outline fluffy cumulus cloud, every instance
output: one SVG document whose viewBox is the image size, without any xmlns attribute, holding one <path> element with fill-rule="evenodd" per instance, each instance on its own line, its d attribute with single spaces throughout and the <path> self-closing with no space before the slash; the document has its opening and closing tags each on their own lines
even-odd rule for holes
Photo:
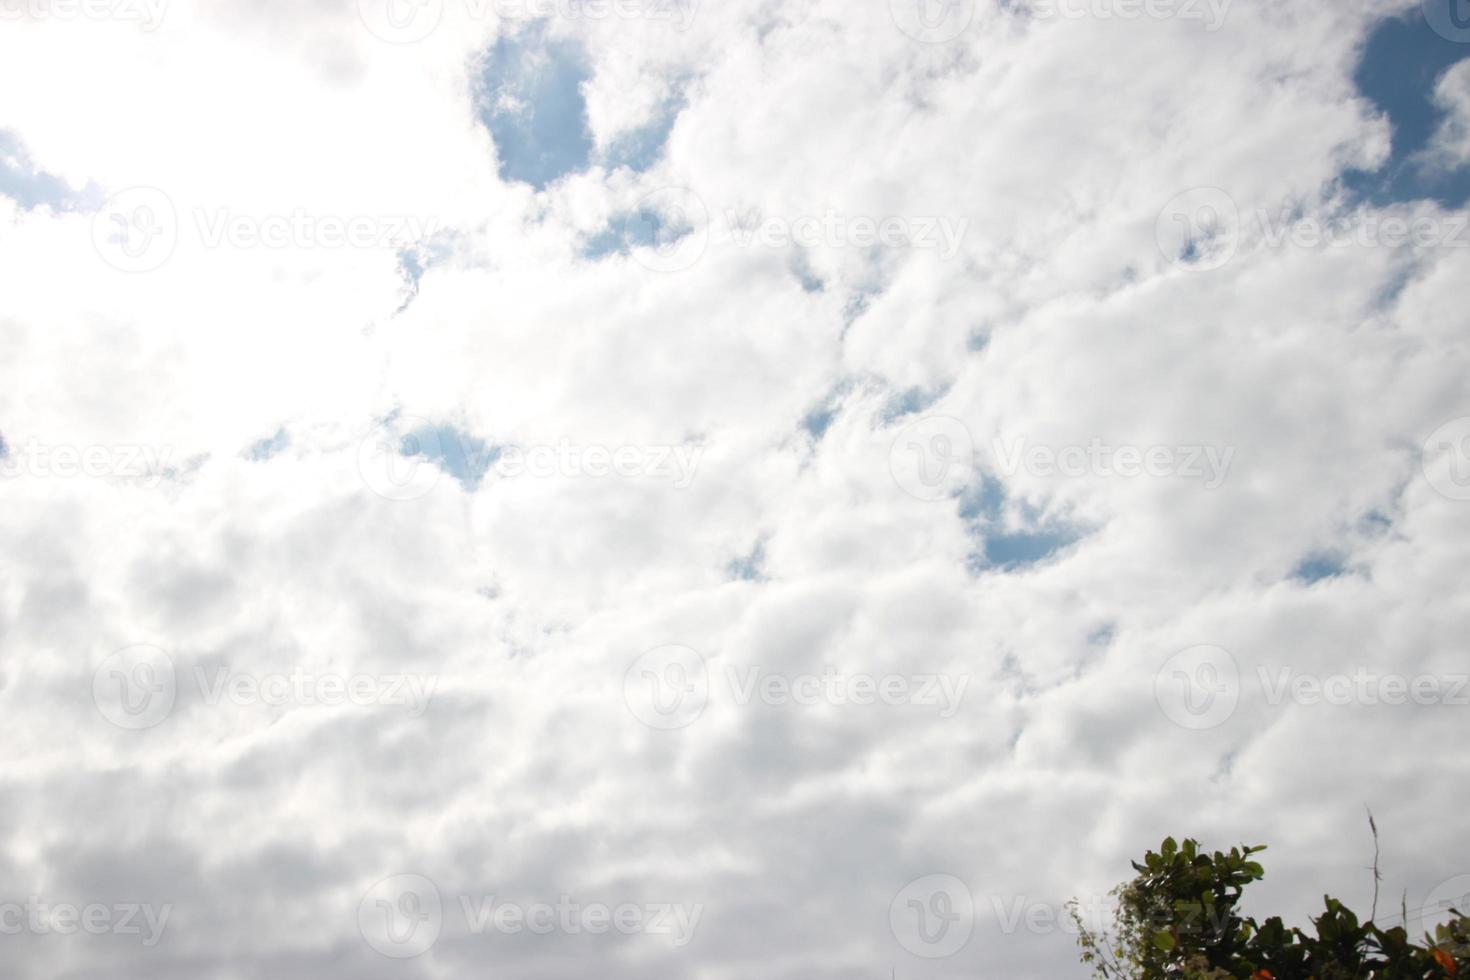
<svg viewBox="0 0 1470 980">
<path fill-rule="evenodd" d="M 1437 99 L 1447 114 L 1436 137 L 1432 152 L 1438 154 L 1438 163 L 1447 168 L 1461 167 L 1470 162 L 1470 61 L 1461 61 L 1441 77 L 1436 93 Z"/>
<path fill-rule="evenodd" d="M 1364 195 L 1359 177 L 1399 166 L 1395 114 L 1354 82 L 1370 36 L 1390 22 L 1457 46 L 1470 38 L 1411 0 L 978 2 L 329 0 L 4 1 L 0 33 L 0 550 L 0 953 L 14 977 L 211 978 L 918 978 L 1083 976 L 1060 908 L 1075 895 L 1088 916 L 1141 850 L 1169 834 L 1273 845 L 1259 907 L 1304 921 L 1325 891 L 1367 904 L 1367 805 L 1383 831 L 1386 890 L 1418 926 L 1470 875 L 1466 556 L 1470 519 L 1468 211 L 1445 196 Z M 1443 168 L 1465 164 L 1467 64 L 1425 81 Z"/>
</svg>

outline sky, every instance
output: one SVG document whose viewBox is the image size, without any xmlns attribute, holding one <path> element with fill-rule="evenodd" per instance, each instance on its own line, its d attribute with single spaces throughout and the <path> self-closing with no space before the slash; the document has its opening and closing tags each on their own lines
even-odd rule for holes
<svg viewBox="0 0 1470 980">
<path fill-rule="evenodd" d="M 1305 925 L 1326 892 L 1365 912 L 1373 900 L 1370 810 L 1381 835 L 1379 921 L 1431 925 L 1469 895 L 1470 594 L 1462 587 L 1470 522 L 1470 8 L 1458 0 L 280 0 L 0 0 L 0 957 L 15 978 L 431 980 L 471 977 L 827 980 L 1085 977 L 1064 904 L 1101 925 L 1109 891 L 1164 836 L 1270 846 L 1245 910 Z"/>
</svg>

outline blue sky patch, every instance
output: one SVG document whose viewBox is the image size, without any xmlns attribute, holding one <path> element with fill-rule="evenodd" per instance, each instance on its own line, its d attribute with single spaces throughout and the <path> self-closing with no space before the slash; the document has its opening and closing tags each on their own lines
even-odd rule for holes
<svg viewBox="0 0 1470 980">
<path fill-rule="evenodd" d="M 866 313 L 875 299 L 882 295 L 885 288 L 881 283 L 873 282 L 860 287 L 853 292 L 843 310 L 843 319 L 845 328 L 849 328 Z"/>
<path fill-rule="evenodd" d="M 906 416 L 923 411 L 937 402 L 948 389 L 948 385 L 933 389 L 926 389 L 918 387 L 912 387 L 893 396 L 883 410 L 882 420 L 886 423 L 892 423 Z"/>
<path fill-rule="evenodd" d="M 251 445 L 244 453 L 245 458 L 251 461 L 260 462 L 266 461 L 274 457 L 289 447 L 291 439 L 288 433 L 284 427 L 280 427 L 273 436 L 258 441 Z"/>
<path fill-rule="evenodd" d="M 1003 510 L 1006 500 L 1006 494 L 1003 484 L 998 480 L 989 476 L 982 475 L 980 482 L 967 488 L 960 498 L 960 517 L 972 525 L 999 521 L 1003 515 Z"/>
<path fill-rule="evenodd" d="M 1340 577 L 1347 572 L 1346 564 L 1340 556 L 1324 553 L 1316 553 L 1303 558 L 1289 575 L 1291 579 L 1310 584 L 1328 579 Z"/>
<path fill-rule="evenodd" d="M 1368 535 L 1376 535 L 1385 533 L 1392 529 L 1394 522 L 1392 518 L 1380 510 L 1373 510 L 1366 514 L 1359 522 L 1359 529 Z"/>
<path fill-rule="evenodd" d="M 802 248 L 793 248 L 789 261 L 789 268 L 805 293 L 812 294 L 822 292 L 825 288 L 825 282 L 815 271 L 806 250 Z"/>
<path fill-rule="evenodd" d="M 1082 538 L 1081 532 L 1072 528 L 1059 527 L 1052 529 L 1041 529 L 1008 533 L 986 533 L 983 548 L 983 563 L 977 567 L 997 567 L 1008 571 L 1030 567 L 1048 560 Z M 972 567 L 981 555 L 977 554 L 971 556 Z"/>
<path fill-rule="evenodd" d="M 606 154 L 605 161 L 610 170 L 625 167 L 636 172 L 644 172 L 653 166 L 661 156 L 674 122 L 674 117 L 668 117 L 623 134 L 613 141 Z"/>
<path fill-rule="evenodd" d="M 450 425 L 435 425 L 414 430 L 405 434 L 400 441 L 400 451 L 403 456 L 424 458 L 435 464 L 458 481 L 464 490 L 471 491 L 478 489 L 490 467 L 499 459 L 502 449 Z"/>
<path fill-rule="evenodd" d="M 398 255 L 398 273 L 404 285 L 405 298 L 396 312 L 401 313 L 418 297 L 421 280 L 428 269 L 439 264 L 453 253 L 453 234 L 446 231 L 439 231 L 426 240 L 414 243 L 399 250 Z"/>
<path fill-rule="evenodd" d="M 674 232 L 672 228 L 665 230 L 664 219 L 655 212 L 643 209 L 633 212 L 617 215 L 604 230 L 588 240 L 584 248 L 584 255 L 590 258 L 597 259 L 613 254 L 627 254 L 636 248 L 654 246 Z"/>
<path fill-rule="evenodd" d="M 59 212 L 91 209 L 101 205 L 101 192 L 93 185 L 80 192 L 74 191 L 66 181 L 37 167 L 20 141 L 13 133 L 0 128 L 0 194 L 10 198 L 26 211 L 45 206 Z"/>
<path fill-rule="evenodd" d="M 765 542 L 763 539 L 756 542 L 755 546 L 749 554 L 737 558 L 730 562 L 727 568 L 727 572 L 732 580 L 740 581 L 763 582 L 767 580 L 764 573 L 765 553 Z"/>
<path fill-rule="evenodd" d="M 1436 84 L 1447 70 L 1470 55 L 1470 49 L 1435 32 L 1417 6 L 1409 15 L 1384 20 L 1369 37 L 1354 80 L 1360 91 L 1380 111 L 1387 114 L 1393 127 L 1392 154 L 1386 164 L 1377 172 L 1349 171 L 1344 179 L 1348 189 L 1379 205 L 1430 198 L 1447 207 L 1458 207 L 1470 199 L 1470 168 L 1463 167 L 1450 173 L 1439 173 L 1414 158 L 1429 145 L 1447 115 L 1435 100 Z"/>
<path fill-rule="evenodd" d="M 851 378 L 838 382 L 820 402 L 812 407 L 802 418 L 800 428 L 819 443 L 839 415 L 843 396 L 852 390 L 853 384 Z"/>
<path fill-rule="evenodd" d="M 1083 530 L 1040 515 L 1024 504 L 1019 506 L 1020 527 L 1006 527 L 1005 520 L 1009 496 L 1000 480 L 984 475 L 979 483 L 968 488 L 960 497 L 960 516 L 966 523 L 972 537 L 979 540 L 980 546 L 969 556 L 968 565 L 972 573 L 995 569 L 1010 571 L 1028 568 L 1045 562 L 1084 537 Z"/>
<path fill-rule="evenodd" d="M 545 22 L 537 22 L 517 35 L 499 39 L 487 55 L 481 75 L 478 117 L 490 132 L 499 153 L 501 179 L 528 183 L 539 191 L 565 175 L 588 169 L 594 148 L 582 86 L 592 75 L 585 51 L 577 43 L 549 38 Z"/>
<path fill-rule="evenodd" d="M 399 264 L 399 271 L 412 296 L 417 296 L 419 283 L 426 269 L 426 264 L 424 259 L 415 248 L 405 248 L 400 250 L 398 254 Z"/>
<path fill-rule="evenodd" d="M 805 431 L 815 440 L 820 441 L 835 420 L 837 412 L 836 406 L 825 404 L 808 412 L 802 419 L 801 428 Z"/>
<path fill-rule="evenodd" d="M 685 104 L 681 98 L 667 103 L 651 121 L 642 126 L 621 134 L 612 141 L 604 156 L 604 163 L 611 169 L 625 167 L 636 172 L 645 172 L 656 164 L 662 157 L 670 135 Z"/>
<path fill-rule="evenodd" d="M 588 239 L 583 248 L 583 256 L 595 260 L 614 254 L 628 254 L 640 247 L 670 247 L 693 232 L 695 228 L 685 215 L 665 215 L 644 207 L 636 211 L 616 215 L 605 229 Z"/>
</svg>

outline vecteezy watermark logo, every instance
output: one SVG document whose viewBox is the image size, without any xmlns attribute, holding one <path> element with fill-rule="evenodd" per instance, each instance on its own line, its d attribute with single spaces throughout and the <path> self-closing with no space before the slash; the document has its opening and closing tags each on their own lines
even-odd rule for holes
<svg viewBox="0 0 1470 980">
<path fill-rule="evenodd" d="M 726 687 L 720 693 L 732 704 L 744 708 L 757 703 L 772 708 L 859 707 L 881 706 L 935 708 L 940 719 L 950 719 L 959 712 L 972 677 L 965 675 L 919 673 L 915 674 L 851 672 L 829 664 L 821 670 L 790 673 L 768 670 L 758 665 L 725 665 L 723 672 L 711 674 L 704 660 L 696 652 L 684 647 L 661 647 L 638 658 L 625 676 L 625 700 L 634 715 L 652 727 L 667 730 L 687 727 L 700 717 L 714 692 L 714 680 L 721 679 Z"/>
<path fill-rule="evenodd" d="M 364 24 L 373 35 L 388 43 L 409 44 L 424 40 L 438 27 L 444 15 L 445 0 L 358 0 L 359 14 Z"/>
<path fill-rule="evenodd" d="M 975 910 L 972 896 L 967 886 L 956 877 L 945 874 L 932 874 L 911 882 L 896 895 L 890 905 L 890 924 L 894 937 L 903 948 L 914 956 L 926 959 L 937 959 L 953 956 L 969 942 L 975 923 Z"/>
<path fill-rule="evenodd" d="M 1041 478 L 1063 477 L 1134 478 L 1141 477 L 1199 479 L 1208 491 L 1224 485 L 1236 452 L 1236 447 L 1192 446 L 1113 446 L 1094 436 L 1088 445 L 1051 446 L 1031 444 L 1021 437 L 1008 443 L 999 439 L 993 440 L 992 449 L 1000 472 L 1009 477 L 1023 472 Z"/>
<path fill-rule="evenodd" d="M 122 445 L 104 446 L 49 445 L 30 438 L 23 444 L 10 447 L 0 458 L 0 479 L 30 478 L 39 479 L 70 479 L 74 478 L 111 479 L 135 482 L 147 489 L 154 489 L 173 471 L 169 464 L 174 449 L 167 446 Z"/>
<path fill-rule="evenodd" d="M 702 904 L 584 902 L 565 893 L 554 902 L 519 902 L 502 900 L 499 896 L 462 894 L 449 907 L 458 906 L 466 933 L 472 936 L 533 934 L 594 935 L 610 934 L 666 936 L 675 949 L 691 943 L 703 914 Z M 450 915 L 435 884 L 421 875 L 405 874 L 384 879 L 367 892 L 358 906 L 358 927 L 368 946 L 385 956 L 398 959 L 414 958 L 427 952 L 437 942 Z"/>
<path fill-rule="evenodd" d="M 1470 501 L 1470 417 L 1462 417 L 1446 423 L 1437 430 L 1425 441 L 1421 458 L 1423 471 L 1431 487 L 1443 496 L 1456 501 Z"/>
<path fill-rule="evenodd" d="M 343 707 L 404 707 L 413 719 L 426 713 L 440 679 L 434 675 L 313 672 L 299 665 L 288 672 L 245 673 L 224 666 L 211 671 L 197 665 L 187 677 L 192 679 L 201 702 L 213 708 L 228 702 L 236 706 L 259 705 L 270 707 L 336 708 Z M 173 712 L 182 677 L 167 654 L 151 646 L 130 647 L 112 655 L 94 672 L 93 699 L 102 715 L 120 727 L 135 730 L 156 727 Z"/>
<path fill-rule="evenodd" d="M 0 0 L 0 20 L 52 20 L 64 22 L 81 20 L 130 22 L 139 24 L 144 31 L 151 32 L 160 27 L 170 0 Z"/>
<path fill-rule="evenodd" d="M 1000 932 L 1007 935 L 1012 935 L 1023 931 L 1033 935 L 1049 935 L 1058 933 L 1076 936 L 1080 926 L 1096 933 L 1105 929 L 1111 924 L 1114 900 L 1111 896 L 1091 896 L 1086 899 L 1074 899 L 1062 904 L 1034 900 L 1026 896 L 1005 896 L 992 894 L 987 897 Z M 1179 923 L 1171 921 L 1163 923 L 1162 929 Z M 1149 917 L 1152 922 L 1161 919 L 1162 915 Z M 1171 920 L 1174 910 L 1169 909 Z"/>
<path fill-rule="evenodd" d="M 1258 676 L 1268 704 L 1275 708 L 1288 699 L 1296 705 L 1366 706 L 1439 705 L 1470 706 L 1470 674 L 1426 675 L 1411 676 L 1395 673 L 1384 673 L 1361 667 L 1350 673 L 1341 672 L 1325 676 L 1297 673 L 1290 667 L 1281 667 L 1274 671 L 1263 665 L 1258 668 Z"/>
<path fill-rule="evenodd" d="M 435 426 L 424 419 L 398 417 L 376 428 L 358 446 L 358 469 L 366 485 L 380 496 L 393 501 L 416 500 L 434 491 L 444 471 L 453 472 L 470 489 L 490 475 L 502 480 L 527 479 L 644 479 L 670 483 L 676 491 L 688 489 L 693 483 L 705 450 L 701 445 L 578 445 L 564 439 L 555 444 L 495 446 L 463 436 L 452 428 Z"/>
<path fill-rule="evenodd" d="M 493 17 L 502 22 L 525 22 L 555 18 L 587 22 L 626 21 L 666 22 L 683 31 L 694 22 L 700 0 L 462 0 L 464 16 L 473 23 L 482 23 Z M 446 11 L 446 0 L 359 0 L 359 14 L 368 30 L 381 40 L 396 44 L 412 44 L 426 39 L 442 24 Z"/>
<path fill-rule="evenodd" d="M 1202 187 L 1186 191 L 1171 199 L 1161 212 L 1156 222 L 1156 240 L 1163 255 L 1170 263 L 1194 271 L 1210 271 L 1223 267 L 1233 258 L 1238 248 L 1239 210 L 1233 199 L 1223 190 L 1213 187 Z"/>
<path fill-rule="evenodd" d="M 1423 0 L 1423 10 L 1427 21 L 1433 30 L 1448 40 L 1459 43 L 1470 43 L 1470 0 Z"/>
<path fill-rule="evenodd" d="M 196 230 L 204 247 L 214 249 L 226 246 L 239 250 L 258 248 L 279 249 L 291 248 L 316 249 L 381 249 L 405 247 L 431 238 L 438 228 L 438 219 L 404 215 L 385 216 L 369 215 L 338 216 L 314 214 L 299 206 L 289 214 L 261 215 L 238 213 L 228 208 L 195 209 L 194 216 Z"/>
<path fill-rule="evenodd" d="M 1200 645 L 1183 650 L 1170 657 L 1158 672 L 1155 679 L 1155 697 L 1165 716 L 1180 727 L 1192 730 L 1208 730 L 1222 725 L 1235 713 L 1240 697 L 1240 677 L 1237 662 L 1228 651 L 1218 646 Z"/>
<path fill-rule="evenodd" d="M 1059 903 L 1022 896 L 987 895 L 996 924 L 1001 933 L 1008 935 L 1024 932 L 1034 935 L 1061 934 L 1075 937 L 1082 928 L 1095 934 L 1108 930 L 1114 923 L 1118 896 L 1096 894 Z M 1222 934 L 1226 928 L 1232 911 L 1229 906 L 1207 906 L 1201 902 L 1180 901 L 1166 906 L 1138 910 L 1138 924 L 1145 929 L 1144 936 L 1167 930 L 1180 935 L 1215 936 Z"/>
<path fill-rule="evenodd" d="M 1225 22 L 1232 0 L 1032 0 L 1029 10 L 1031 18 L 1039 20 L 1064 20 L 1135 21 L 1144 19 L 1155 20 L 1194 20 L 1203 22 L 1204 30 L 1211 32 L 1219 30 Z"/>
<path fill-rule="evenodd" d="M 157 907 L 150 904 L 126 903 L 107 905 L 96 903 L 80 906 L 70 903 L 50 903 L 32 894 L 25 903 L 0 903 L 0 935 L 14 936 L 24 934 L 44 936 L 53 934 L 67 936 L 82 932 L 93 935 L 142 936 L 141 945 L 152 949 L 161 941 L 173 908 L 170 903 Z"/>
<path fill-rule="evenodd" d="M 1159 216 L 1155 232 L 1162 254 L 1173 266 L 1192 271 L 1211 271 L 1222 267 L 1247 248 L 1252 251 L 1291 248 L 1306 250 L 1361 248 L 1470 249 L 1470 217 L 1459 215 L 1421 215 L 1414 217 L 1365 209 L 1322 216 L 1302 213 L 1299 208 L 1283 207 L 1274 212 L 1261 207 L 1243 214 L 1228 194 L 1218 188 L 1206 187 L 1189 190 L 1171 200 Z"/>
<path fill-rule="evenodd" d="M 93 678 L 93 702 L 105 719 L 120 728 L 137 731 L 154 727 L 162 722 L 172 711 L 177 696 L 177 675 L 171 658 L 163 651 L 153 646 L 139 645 L 117 651 L 105 659 L 95 672 Z"/>
<path fill-rule="evenodd" d="M 898 435 L 890 450 L 889 467 L 894 480 L 900 488 L 915 498 L 926 501 L 938 501 L 948 499 L 970 479 L 975 466 L 975 444 L 969 430 L 960 420 L 945 416 L 932 416 L 911 424 Z"/>
<path fill-rule="evenodd" d="M 706 661 L 697 651 L 681 645 L 669 645 L 650 650 L 639 657 L 629 668 L 624 677 L 624 700 L 631 713 L 640 721 L 651 728 L 668 731 L 685 728 L 694 723 L 704 711 L 709 699 L 709 674 Z"/>
<path fill-rule="evenodd" d="M 440 480 L 442 470 L 434 461 L 447 458 L 441 430 L 427 420 L 419 418 L 398 418 L 392 430 L 385 426 L 375 429 L 358 446 L 359 472 L 365 484 L 375 493 L 388 500 L 402 502 L 419 499 L 431 493 Z"/>
<path fill-rule="evenodd" d="M 764 215 L 758 208 L 741 213 L 727 208 L 725 218 L 733 242 L 741 248 L 756 244 L 777 250 L 793 246 L 810 249 L 821 247 L 840 248 L 844 247 L 931 250 L 947 261 L 958 254 L 970 224 L 970 219 L 939 215 L 919 216 L 891 215 L 880 217 L 841 214 L 831 209 L 820 215 L 810 214 L 793 217 Z"/>
<path fill-rule="evenodd" d="M 483 8 L 490 6 L 500 20 L 538 20 L 556 18 L 581 21 L 600 22 L 609 20 L 667 22 L 679 30 L 686 30 L 696 18 L 700 0 L 466 0 L 472 18 L 481 17 Z"/>
<path fill-rule="evenodd" d="M 381 880 L 365 894 L 359 905 L 358 914 L 359 931 L 369 946 L 378 953 L 391 958 L 406 959 L 419 956 L 428 951 L 439 938 L 443 925 L 443 913 L 441 897 L 436 885 L 425 877 L 413 874 L 402 874 Z"/>
<path fill-rule="evenodd" d="M 272 707 L 404 707 L 413 719 L 426 713 L 439 682 L 439 676 L 402 673 L 370 674 L 315 673 L 299 665 L 288 672 L 242 673 L 223 666 L 211 672 L 202 667 L 194 667 L 193 676 L 205 704 L 215 707 L 227 701 L 236 706 L 261 705 Z"/>
<path fill-rule="evenodd" d="M 710 235 L 710 215 L 704 201 L 690 189 L 681 187 L 670 187 L 657 190 L 643 197 L 634 209 L 623 217 L 623 238 L 630 245 L 633 258 L 645 267 L 657 272 L 670 273 L 683 271 L 695 265 L 706 251 Z"/>
<path fill-rule="evenodd" d="M 936 44 L 952 41 L 960 37 L 968 28 L 975 17 L 977 5 L 976 0 L 890 0 L 890 10 L 894 23 L 903 33 L 920 42 Z"/>
<path fill-rule="evenodd" d="M 251 214 L 237 212 L 229 208 L 192 209 L 192 233 L 200 246 L 206 249 L 232 248 L 236 250 L 297 248 L 314 250 L 369 249 L 400 249 L 430 239 L 438 229 L 437 218 L 402 215 L 354 215 L 316 214 L 299 207 L 288 213 Z M 181 223 L 176 209 L 167 194 L 155 188 L 133 188 L 113 196 L 94 218 L 92 238 L 101 256 L 113 266 L 127 272 L 148 272 L 162 266 L 173 254 L 188 225 Z"/>
<path fill-rule="evenodd" d="M 958 255 L 970 225 L 969 218 L 939 215 L 874 215 L 845 214 L 829 208 L 821 214 L 769 215 L 757 208 L 725 208 L 713 220 L 719 227 L 721 238 L 740 248 L 759 246 L 776 250 L 830 248 L 930 250 L 947 261 Z M 685 187 L 663 188 L 643 197 L 631 210 L 621 213 L 611 230 L 611 242 L 646 267 L 661 272 L 679 272 L 694 266 L 705 252 L 712 235 L 712 214 L 703 199 Z"/>
<path fill-rule="evenodd" d="M 941 719 L 950 719 L 959 711 L 971 679 L 970 675 L 928 674 L 875 674 L 863 672 L 849 673 L 829 664 L 820 674 L 808 672 L 792 675 L 766 671 L 756 665 L 743 669 L 729 664 L 725 669 L 725 676 L 735 703 L 743 707 L 758 702 L 771 707 L 800 706 L 902 706 L 935 707 Z"/>
<path fill-rule="evenodd" d="M 628 902 L 611 905 L 601 902 L 583 902 L 569 895 L 561 895 L 555 903 L 545 902 L 524 903 L 499 901 L 496 896 L 463 896 L 459 899 L 469 934 L 479 936 L 491 932 L 508 935 L 531 934 L 600 935 L 615 931 L 624 935 L 642 934 L 669 937 L 672 948 L 683 948 L 692 941 L 703 914 L 703 904 L 638 903 Z"/>
<path fill-rule="evenodd" d="M 556 444 L 500 447 L 486 469 L 501 479 L 565 479 L 644 478 L 670 482 L 675 489 L 687 489 L 693 482 L 705 449 L 699 445 L 617 446 L 577 445 L 564 439 Z M 465 459 L 475 459 L 472 452 Z"/>
<path fill-rule="evenodd" d="M 147 272 L 159 268 L 171 257 L 178 243 L 179 225 L 177 211 L 168 195 L 154 187 L 138 186 L 123 190 L 113 195 L 94 216 L 92 228 L 93 243 L 101 257 L 116 269 L 131 273 Z"/>
</svg>

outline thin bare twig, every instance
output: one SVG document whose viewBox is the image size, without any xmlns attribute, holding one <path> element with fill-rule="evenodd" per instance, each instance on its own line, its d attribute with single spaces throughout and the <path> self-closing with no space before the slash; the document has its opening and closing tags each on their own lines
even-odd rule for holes
<svg viewBox="0 0 1470 980">
<path fill-rule="evenodd" d="M 1365 807 L 1368 813 L 1368 819 L 1374 842 L 1374 856 L 1372 868 L 1373 876 L 1373 897 L 1370 921 L 1376 921 L 1376 913 L 1379 896 L 1379 888 L 1382 878 L 1379 868 L 1380 847 L 1378 830 L 1370 808 Z"/>
</svg>

